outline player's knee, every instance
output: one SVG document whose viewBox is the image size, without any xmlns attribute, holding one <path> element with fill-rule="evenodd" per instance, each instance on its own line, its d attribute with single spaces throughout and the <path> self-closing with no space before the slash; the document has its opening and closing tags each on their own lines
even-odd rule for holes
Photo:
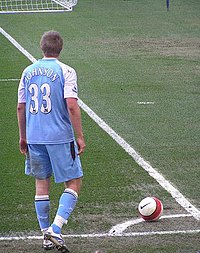
<svg viewBox="0 0 200 253">
<path fill-rule="evenodd" d="M 67 189 L 67 188 L 72 190 L 76 192 L 78 196 L 80 194 L 82 183 L 82 179 L 80 178 L 77 179 L 74 179 L 67 182 L 65 182 L 65 189 Z"/>
</svg>

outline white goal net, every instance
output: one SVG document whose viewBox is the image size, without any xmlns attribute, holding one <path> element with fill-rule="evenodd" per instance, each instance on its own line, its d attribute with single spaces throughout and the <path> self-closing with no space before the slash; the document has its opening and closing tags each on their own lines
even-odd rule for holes
<svg viewBox="0 0 200 253">
<path fill-rule="evenodd" d="M 0 0 L 0 14 L 12 13 L 16 13 L 35 12 L 57 12 L 68 11 L 72 11 L 73 7 L 77 4 L 78 0 Z"/>
</svg>

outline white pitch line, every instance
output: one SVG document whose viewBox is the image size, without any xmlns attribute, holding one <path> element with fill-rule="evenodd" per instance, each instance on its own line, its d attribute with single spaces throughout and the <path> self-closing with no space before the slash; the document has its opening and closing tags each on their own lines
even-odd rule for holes
<svg viewBox="0 0 200 253">
<path fill-rule="evenodd" d="M 154 178 L 167 192 L 171 194 L 171 195 L 187 212 L 191 213 L 194 218 L 198 220 L 200 220 L 200 211 L 185 198 L 181 192 L 173 186 L 171 182 L 167 180 L 154 168 L 141 157 L 125 140 L 121 137 L 104 121 L 90 108 L 86 105 L 83 101 L 79 100 L 80 107 L 107 133 L 129 154 L 135 161 L 138 165 L 148 172 L 150 176 Z M 37 60 L 28 52 L 14 39 L 6 32 L 0 27 L 0 32 L 19 50 L 31 61 L 34 62 Z"/>
<path fill-rule="evenodd" d="M 145 222 L 145 220 L 141 218 L 136 218 L 138 219 L 133 219 L 125 222 L 123 223 L 118 224 L 112 227 L 108 233 L 110 235 L 119 235 L 123 233 L 128 227 L 144 222 Z M 166 219 L 177 218 L 186 217 L 190 217 L 193 215 L 189 214 L 176 214 L 172 215 L 164 215 L 159 218 L 162 219 Z"/>
<path fill-rule="evenodd" d="M 134 219 L 127 221 L 123 223 L 118 224 L 112 227 L 108 233 L 110 235 L 118 235 L 122 234 L 124 230 L 125 230 L 129 227 L 140 223 L 144 222 L 144 219 L 140 218 L 136 219 Z"/>
<path fill-rule="evenodd" d="M 143 105 L 148 105 L 155 104 L 155 102 L 151 101 L 139 101 L 136 103 Z"/>
<path fill-rule="evenodd" d="M 159 234 L 157 235 L 170 234 L 180 234 L 180 233 L 184 234 L 199 233 L 200 231 L 200 230 L 193 230 L 163 231 L 143 232 L 124 233 L 123 231 L 129 227 L 129 226 L 138 224 L 142 222 L 146 222 L 141 218 L 137 218 L 137 219 L 130 220 L 126 222 L 117 225 L 111 228 L 111 230 L 107 233 L 102 233 L 82 234 L 74 234 L 64 235 L 62 236 L 66 238 L 73 237 L 87 238 L 102 237 L 117 237 L 122 236 L 120 237 L 127 236 L 136 236 L 143 235 L 145 236 Z M 7 236 L 3 237 L 0 237 L 0 241 L 21 240 L 42 240 L 44 236 Z M 173 215 L 169 215 L 161 216 L 160 219 L 167 219 L 185 217 L 190 217 L 193 215 L 187 214 L 175 214 Z"/>
<path fill-rule="evenodd" d="M 106 233 L 85 234 L 77 234 L 63 235 L 64 238 L 97 238 L 106 237 L 110 238 L 117 237 L 131 237 L 144 236 L 163 235 L 167 235 L 186 234 L 195 234 L 200 233 L 200 229 L 196 230 L 184 230 L 158 231 L 154 231 L 138 232 L 134 232 L 119 234 L 113 234 L 113 235 Z M 13 237 L 0 237 L 0 241 L 4 241 L 25 240 L 42 240 L 43 238 L 43 236 L 18 236 L 20 237 L 15 236 Z"/>
<path fill-rule="evenodd" d="M 14 46 L 32 62 L 35 62 L 36 60 L 33 56 L 20 45 L 15 39 L 6 32 L 5 31 L 5 30 L 0 27 L 0 33 L 6 37 Z"/>
<path fill-rule="evenodd" d="M 174 231 L 158 231 L 142 232 L 137 232 L 123 233 L 123 237 L 128 237 L 145 236 L 162 235 L 168 235 L 185 234 L 195 234 L 200 232 L 200 230 L 178 230 Z M 118 236 L 122 236 L 120 235 L 115 235 Z"/>
<path fill-rule="evenodd" d="M 0 82 L 6 82 L 15 81 L 19 81 L 21 79 L 17 79 L 12 78 L 8 79 L 0 79 Z"/>
</svg>

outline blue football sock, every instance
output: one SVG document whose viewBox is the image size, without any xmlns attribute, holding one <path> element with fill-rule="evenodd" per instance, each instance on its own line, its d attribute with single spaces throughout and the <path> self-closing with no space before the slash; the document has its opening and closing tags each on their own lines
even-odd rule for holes
<svg viewBox="0 0 200 253">
<path fill-rule="evenodd" d="M 35 198 L 35 208 L 40 228 L 42 230 L 48 229 L 48 228 L 50 225 L 50 220 L 49 216 L 50 208 L 50 203 L 49 196 L 47 195 L 40 196 L 36 195 Z"/>
<path fill-rule="evenodd" d="M 76 192 L 68 188 L 63 192 L 63 193 L 60 198 L 59 205 L 56 216 L 52 225 L 51 225 L 54 232 L 60 234 L 61 232 L 62 227 L 67 221 L 70 215 L 74 209 L 78 198 L 78 196 Z"/>
</svg>

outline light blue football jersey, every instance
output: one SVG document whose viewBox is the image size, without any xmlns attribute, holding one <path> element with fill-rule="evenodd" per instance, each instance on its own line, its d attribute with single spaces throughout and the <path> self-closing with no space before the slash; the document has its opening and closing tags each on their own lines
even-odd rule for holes
<svg viewBox="0 0 200 253">
<path fill-rule="evenodd" d="M 77 76 L 75 70 L 69 66 L 60 62 L 54 58 L 44 58 L 37 61 L 25 69 L 22 75 L 18 90 L 18 103 L 26 103 L 26 136 L 28 144 L 53 144 L 66 143 L 74 140 L 74 134 L 66 103 L 65 98 L 70 97 L 78 98 L 77 95 Z"/>
</svg>

